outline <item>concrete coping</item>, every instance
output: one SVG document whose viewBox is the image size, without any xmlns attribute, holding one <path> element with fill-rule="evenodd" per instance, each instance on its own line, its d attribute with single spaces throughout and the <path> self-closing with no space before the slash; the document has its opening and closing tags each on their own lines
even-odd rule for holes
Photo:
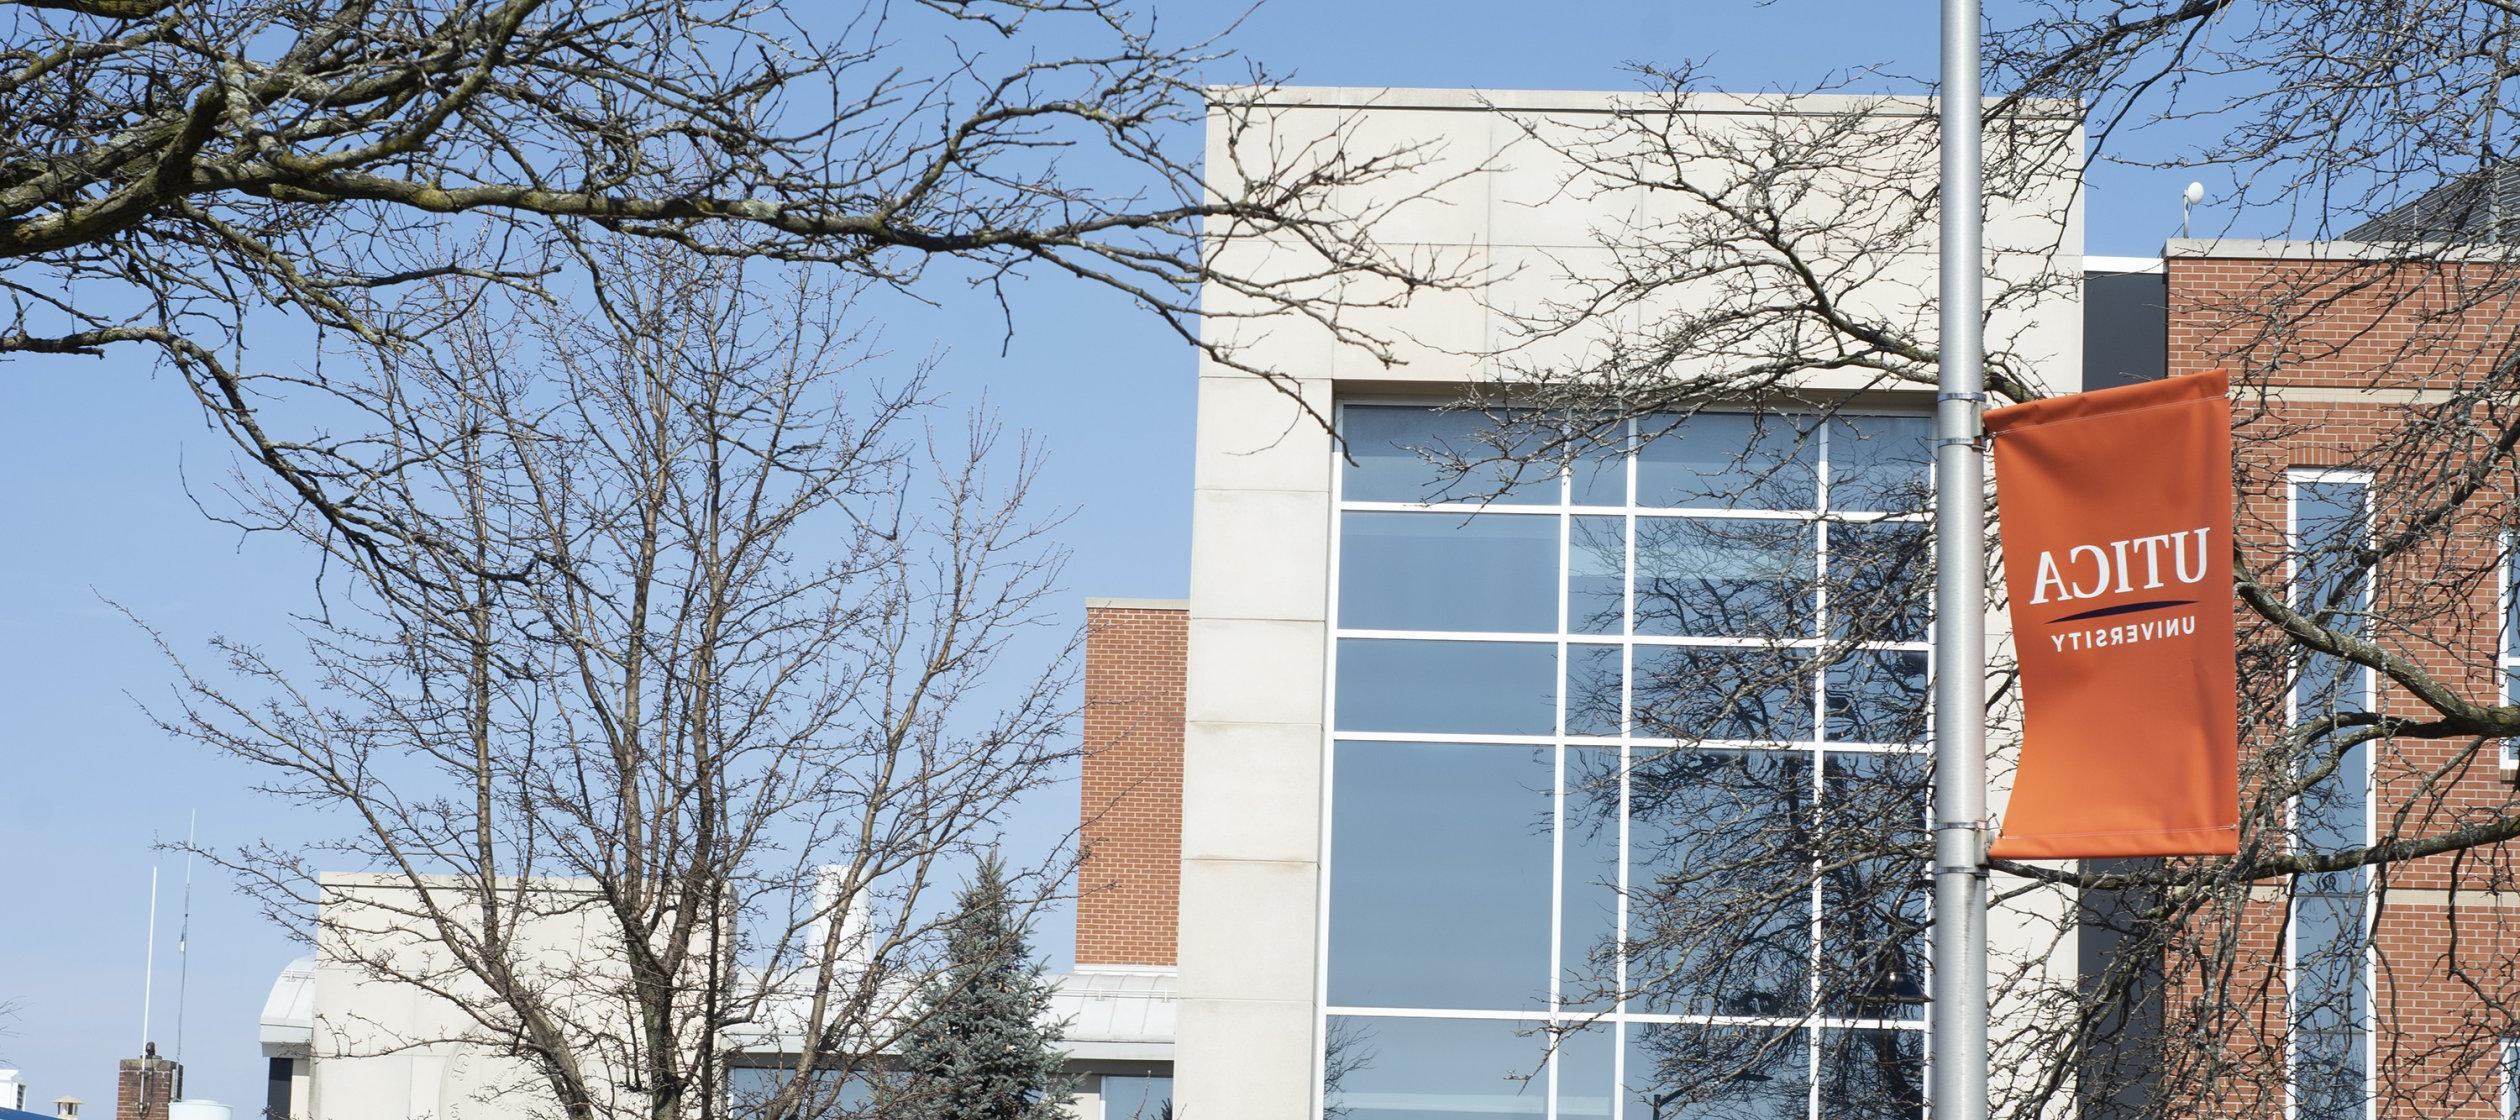
<svg viewBox="0 0 2520 1120">
<path fill-rule="evenodd" d="M 2224 238 L 2174 238 L 2165 242 L 2164 257 L 2207 259 L 2334 261 L 2364 261 L 2408 264 L 2463 263 L 2520 264 L 2520 247 L 2439 242 L 2248 239 Z"/>
<path fill-rule="evenodd" d="M 1674 108 L 1692 114 L 1829 116 L 1858 110 L 1874 116 L 1933 117 L 1938 111 L 1934 98 L 1918 94 L 1689 92 L 1678 96 L 1647 90 L 1611 91 L 1219 84 L 1204 88 L 1210 104 L 1259 107 L 1591 113 L 1654 112 Z M 2040 99 L 2028 104 L 2027 117 L 2080 123 L 2084 107 L 2069 99 Z M 1989 96 L 1985 104 L 1993 106 L 2002 99 Z"/>
<path fill-rule="evenodd" d="M 1154 610 L 1170 611 L 1187 611 L 1191 605 L 1187 599 L 1170 599 L 1087 596 L 1084 605 L 1089 609 Z"/>
</svg>

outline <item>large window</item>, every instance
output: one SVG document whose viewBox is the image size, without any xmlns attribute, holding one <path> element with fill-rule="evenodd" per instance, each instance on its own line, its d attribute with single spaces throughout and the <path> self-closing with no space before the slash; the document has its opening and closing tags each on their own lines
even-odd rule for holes
<svg viewBox="0 0 2520 1120">
<path fill-rule="evenodd" d="M 2298 875 L 2292 883 L 2289 935 L 2292 1105 L 2294 1120 L 2364 1120 L 2371 1115 L 2372 1021 L 2368 870 Z M 2292 723 L 2307 740 L 2298 757 L 2305 784 L 2293 807 L 2295 843 L 2305 852 L 2360 848 L 2372 841 L 2371 744 L 2356 738 L 2349 719 L 2372 710 L 2374 679 L 2369 671 L 2339 658 L 2305 654 L 2294 665 Z M 2369 541 L 2368 478 L 2357 473 L 2295 470 L 2290 477 L 2290 605 L 2348 633 L 2361 632 L 2371 601 L 2371 574 L 2358 553 Z"/>
<path fill-rule="evenodd" d="M 1930 424 L 1923 416 L 1709 413 L 1636 422 L 1620 445 L 1553 463 L 1479 414 L 1351 403 L 1339 417 L 1348 452 L 1338 480 L 1321 1072 L 1325 1114 L 1355 1120 L 1449 1117 L 1920 1117 L 1927 870 L 1914 856 L 1925 828 Z"/>
</svg>

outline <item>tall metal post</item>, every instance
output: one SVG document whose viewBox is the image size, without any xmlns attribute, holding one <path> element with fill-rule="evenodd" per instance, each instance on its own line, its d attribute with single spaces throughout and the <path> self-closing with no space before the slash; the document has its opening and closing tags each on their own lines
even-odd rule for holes
<svg viewBox="0 0 2520 1120">
<path fill-rule="evenodd" d="M 1984 494 L 1979 442 L 1983 401 L 1980 16 L 1979 0 L 1942 0 L 1940 111 L 1940 362 L 1936 414 L 1934 713 L 1933 719 L 1935 864 L 1931 994 L 1932 1104 L 1933 1120 L 1984 1120 L 1988 1113 L 1987 885 L 1984 875 L 1985 761 L 1984 738 Z"/>
</svg>

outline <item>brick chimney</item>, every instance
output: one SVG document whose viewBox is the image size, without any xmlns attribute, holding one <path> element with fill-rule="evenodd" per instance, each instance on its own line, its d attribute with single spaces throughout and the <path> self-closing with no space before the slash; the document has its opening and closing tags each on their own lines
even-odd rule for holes
<svg viewBox="0 0 2520 1120">
<path fill-rule="evenodd" d="M 182 1094 L 182 1067 L 174 1061 L 158 1057 L 154 1043 L 147 1043 L 142 1057 L 121 1060 L 118 1081 L 115 1120 L 167 1120 L 170 1103 Z"/>
<path fill-rule="evenodd" d="M 1088 599 L 1084 679 L 1080 889 L 1075 958 L 1080 967 L 1099 965 L 1173 966 L 1177 961 L 1187 603 L 1166 600 Z"/>
</svg>

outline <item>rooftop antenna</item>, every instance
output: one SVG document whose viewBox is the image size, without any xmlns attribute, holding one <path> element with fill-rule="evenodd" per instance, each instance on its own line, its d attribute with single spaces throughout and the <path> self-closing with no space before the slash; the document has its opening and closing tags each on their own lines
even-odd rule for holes
<svg viewBox="0 0 2520 1120">
<path fill-rule="evenodd" d="M 159 869 L 154 861 L 150 871 L 150 881 L 144 974 L 143 1018 L 142 1043 L 144 1053 L 150 1044 L 154 974 L 154 941 L 157 904 Z"/>
<path fill-rule="evenodd" d="M 180 1063 L 183 1058 L 183 1052 L 186 993 L 188 986 L 188 956 L 190 901 L 193 877 L 194 849 L 198 812 L 197 808 L 191 811 L 188 821 L 184 883 L 178 944 L 179 962 L 179 980 L 174 1055 L 175 1060 Z"/>
<path fill-rule="evenodd" d="M 2201 182 L 2191 181 L 2185 188 L 2182 194 L 2182 206 L 2181 239 L 2189 238 L 2190 214 L 2193 206 L 2202 202 L 2205 197 L 2205 188 Z"/>
</svg>

